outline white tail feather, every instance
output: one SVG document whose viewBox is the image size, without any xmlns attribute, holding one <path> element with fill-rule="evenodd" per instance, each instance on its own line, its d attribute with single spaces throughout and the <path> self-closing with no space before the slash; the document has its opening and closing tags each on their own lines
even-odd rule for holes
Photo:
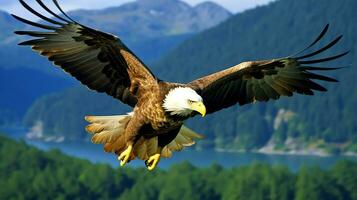
<svg viewBox="0 0 357 200">
<path fill-rule="evenodd" d="M 125 129 L 128 123 L 132 117 L 132 112 L 126 115 L 108 116 L 86 116 L 86 121 L 92 123 L 86 127 L 87 132 L 89 132 L 92 136 L 92 142 L 96 144 L 102 144 L 109 145 L 110 149 L 108 149 L 109 152 L 122 153 L 115 151 L 119 149 L 124 150 L 123 147 L 125 147 L 125 143 L 124 137 Z M 183 125 L 176 138 L 169 144 L 163 148 L 162 153 L 161 153 L 163 157 L 168 158 L 172 156 L 173 151 L 180 151 L 187 147 L 194 145 L 195 143 L 194 139 L 201 139 L 204 137 L 201 135 L 196 133 L 190 129 L 184 126 Z M 151 156 L 157 153 L 158 145 L 158 137 L 155 137 L 148 139 L 141 137 L 134 146 L 133 151 L 133 155 L 131 156 L 131 160 L 137 157 L 143 160 L 147 160 Z"/>
<path fill-rule="evenodd" d="M 130 120 L 131 119 L 131 115 L 119 115 L 117 116 L 88 116 L 85 118 L 88 122 L 93 123 L 86 127 L 86 131 L 93 135 L 92 138 L 92 142 L 96 144 L 102 143 L 101 144 L 111 143 L 115 141 L 120 135 L 124 134 L 125 128 L 127 124 Z"/>
</svg>

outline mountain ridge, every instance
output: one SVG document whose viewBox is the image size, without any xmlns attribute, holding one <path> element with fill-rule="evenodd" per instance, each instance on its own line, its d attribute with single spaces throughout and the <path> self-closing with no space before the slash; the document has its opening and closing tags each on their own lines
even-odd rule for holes
<svg viewBox="0 0 357 200">
<path fill-rule="evenodd" d="M 199 4 L 198 7 L 193 7 L 183 1 L 173 0 L 155 0 L 150 2 L 141 0 L 127 3 L 120 6 L 94 11 L 81 10 L 69 12 L 70 16 L 80 21 L 84 24 L 93 24 L 93 26 L 101 30 L 105 30 L 124 38 L 124 41 L 130 39 L 150 36 L 151 38 L 199 32 L 203 30 L 214 26 L 227 19 L 232 15 L 229 11 L 214 3 L 207 4 Z M 106 26 L 107 22 L 111 23 L 111 29 Z M 211 9 L 209 14 L 206 9 Z M 126 27 L 122 29 L 116 27 Z M 204 8 L 199 6 L 199 5 L 203 5 Z M 96 17 L 96 21 L 92 20 Z"/>
</svg>

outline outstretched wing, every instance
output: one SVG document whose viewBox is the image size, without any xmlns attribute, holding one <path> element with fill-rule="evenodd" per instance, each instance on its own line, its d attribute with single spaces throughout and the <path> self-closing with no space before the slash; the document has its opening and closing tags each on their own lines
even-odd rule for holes
<svg viewBox="0 0 357 200">
<path fill-rule="evenodd" d="M 328 68 L 311 66 L 311 64 L 320 63 L 337 59 L 349 53 L 347 52 L 334 56 L 326 58 L 313 60 L 305 60 L 321 53 L 329 49 L 339 42 L 342 36 L 340 36 L 322 48 L 307 55 L 296 57 L 310 48 L 320 41 L 326 33 L 328 29 L 328 24 L 316 40 L 308 47 L 295 56 L 272 60 L 251 62 L 245 62 L 231 68 L 210 75 L 199 79 L 186 85 L 196 90 L 202 97 L 207 108 L 207 113 L 211 113 L 229 107 L 238 103 L 241 105 L 248 104 L 257 101 L 268 101 L 271 99 L 277 100 L 280 96 L 291 96 L 296 92 L 301 94 L 310 95 L 314 94 L 313 90 L 320 91 L 327 91 L 324 87 L 313 81 L 318 80 L 332 82 L 338 82 L 335 79 L 313 73 L 310 71 L 327 70 L 334 70 L 340 68 Z"/>
<path fill-rule="evenodd" d="M 16 31 L 15 34 L 31 36 L 37 38 L 18 44 L 32 46 L 32 49 L 47 57 L 51 61 L 73 76 L 89 88 L 112 96 L 131 106 L 135 106 L 137 101 L 137 90 L 144 85 L 149 85 L 156 81 L 155 77 L 145 65 L 122 43 L 120 39 L 112 35 L 98 31 L 80 24 L 69 17 L 59 6 L 57 0 L 52 0 L 56 6 L 62 13 L 63 17 L 56 14 L 52 11 L 40 0 L 36 0 L 39 5 L 46 11 L 53 16 L 56 20 L 47 17 L 36 11 L 22 0 L 19 2 L 29 11 L 50 24 L 42 24 L 30 21 L 14 15 L 13 16 L 18 20 L 29 25 L 42 29 L 41 31 Z"/>
</svg>

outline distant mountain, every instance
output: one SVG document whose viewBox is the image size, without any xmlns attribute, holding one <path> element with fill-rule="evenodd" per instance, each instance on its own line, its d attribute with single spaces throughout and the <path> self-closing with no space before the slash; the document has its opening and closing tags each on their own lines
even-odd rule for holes
<svg viewBox="0 0 357 200">
<path fill-rule="evenodd" d="M 70 15 L 82 22 L 84 24 L 90 24 L 95 27 L 118 35 L 128 41 L 134 41 L 142 38 L 146 39 L 159 38 L 165 36 L 171 36 L 192 33 L 196 33 L 219 24 L 231 16 L 230 12 L 214 3 L 203 3 L 193 7 L 182 1 L 176 0 L 138 0 L 121 6 L 95 11 L 86 11 L 86 10 L 71 12 Z"/>
<path fill-rule="evenodd" d="M 180 0 L 139 0 L 122 5 L 118 7 L 112 7 L 107 9 L 90 11 L 86 10 L 81 10 L 69 12 L 70 16 L 84 24 L 86 24 L 98 29 L 117 35 L 141 58 L 146 62 L 150 63 L 156 60 L 164 53 L 172 49 L 186 39 L 199 32 L 217 25 L 232 16 L 230 12 L 224 8 L 214 3 L 206 2 L 193 7 Z"/>
<path fill-rule="evenodd" d="M 11 43 L 13 40 L 13 34 L 11 30 L 16 30 L 14 29 L 25 27 L 21 24 L 17 23 L 15 23 L 15 21 L 9 14 L 4 11 L 1 11 L 0 9 L 0 26 L 1 30 L 0 35 L 0 45 L 3 44 Z"/>
<path fill-rule="evenodd" d="M 299 50 L 313 40 L 326 23 L 331 22 L 331 31 L 325 42 L 342 33 L 345 37 L 343 43 L 329 51 L 328 55 L 333 55 L 348 49 L 352 50 L 349 56 L 345 57 L 338 62 L 325 64 L 329 66 L 342 66 L 353 64 L 357 54 L 357 28 L 356 24 L 357 16 L 355 9 L 357 5 L 357 1 L 351 0 L 336 1 L 332 0 L 284 0 L 237 15 L 222 24 L 189 39 L 156 63 L 152 69 L 159 77 L 165 80 L 185 82 L 233 65 L 245 60 L 253 60 L 287 56 Z M 320 148 L 330 152 L 347 151 L 357 151 L 357 136 L 356 111 L 357 93 L 355 89 L 357 72 L 355 67 L 334 71 L 331 75 L 342 82 L 338 84 L 326 84 L 329 92 L 310 97 L 296 95 L 294 98 L 284 98 L 276 102 L 262 103 L 242 107 L 236 106 L 211 116 L 206 119 L 196 119 L 189 122 L 190 127 L 201 133 L 207 134 L 207 139 L 198 144 L 205 148 L 258 150 L 263 147 L 271 147 L 276 150 L 291 151 L 304 150 L 310 148 L 312 152 Z M 66 127 L 64 122 L 46 120 L 47 112 L 39 113 L 37 107 L 43 104 L 48 105 L 49 99 L 43 98 L 31 110 L 27 115 L 27 125 L 31 126 L 35 120 L 41 119 L 47 124 L 56 125 L 56 127 Z M 102 112 L 106 107 L 98 106 L 98 98 L 82 100 L 81 104 L 96 106 L 96 111 L 86 109 L 88 114 L 96 114 Z M 71 117 L 65 113 L 61 118 L 77 119 L 76 124 L 82 127 L 83 110 L 71 111 Z M 62 93 L 62 97 L 57 97 L 63 106 L 59 110 L 70 110 L 73 106 L 74 101 L 66 101 L 66 93 Z M 77 133 L 78 128 L 64 132 L 51 132 L 57 134 L 75 134 L 85 136 L 84 131 Z M 75 118 L 72 113 L 77 113 Z"/>
</svg>

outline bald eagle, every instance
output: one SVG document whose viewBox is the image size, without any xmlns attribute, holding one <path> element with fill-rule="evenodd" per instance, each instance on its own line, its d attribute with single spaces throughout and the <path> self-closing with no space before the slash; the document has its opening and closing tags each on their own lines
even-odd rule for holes
<svg viewBox="0 0 357 200">
<path fill-rule="evenodd" d="M 312 80 L 319 80 L 337 83 L 335 79 L 314 73 L 311 71 L 326 70 L 334 70 L 339 68 L 315 67 L 313 64 L 334 60 L 346 55 L 348 52 L 320 59 L 309 59 L 328 50 L 341 40 L 341 36 L 319 49 L 301 56 L 322 39 L 328 30 L 328 24 L 313 43 L 294 56 L 269 60 L 244 62 L 227 69 L 198 79 L 186 84 L 166 82 L 157 78 L 143 62 L 116 36 L 90 28 L 77 22 L 67 15 L 60 7 L 57 1 L 53 0 L 54 4 L 63 15 L 58 15 L 47 7 L 41 0 L 36 0 L 40 7 L 53 17 L 49 18 L 32 8 L 22 0 L 19 2 L 30 12 L 47 22 L 46 24 L 35 22 L 13 15 L 17 20 L 43 30 L 31 31 L 15 31 L 19 35 L 24 35 L 37 38 L 18 44 L 31 46 L 33 50 L 44 56 L 92 90 L 109 95 L 134 108 L 130 114 L 115 116 L 87 116 L 86 120 L 91 123 L 85 128 L 92 136 L 92 142 L 104 144 L 105 151 L 115 153 L 123 166 L 128 162 L 137 158 L 144 160 L 149 170 L 153 170 L 157 165 L 161 157 L 171 157 L 173 151 L 177 151 L 194 144 L 195 140 L 203 137 L 183 125 L 186 120 L 199 114 L 204 116 L 237 104 L 244 105 L 259 101 L 264 102 L 278 99 L 282 96 L 291 96 L 295 93 L 313 95 L 314 91 L 328 91 L 323 87 Z"/>
</svg>

